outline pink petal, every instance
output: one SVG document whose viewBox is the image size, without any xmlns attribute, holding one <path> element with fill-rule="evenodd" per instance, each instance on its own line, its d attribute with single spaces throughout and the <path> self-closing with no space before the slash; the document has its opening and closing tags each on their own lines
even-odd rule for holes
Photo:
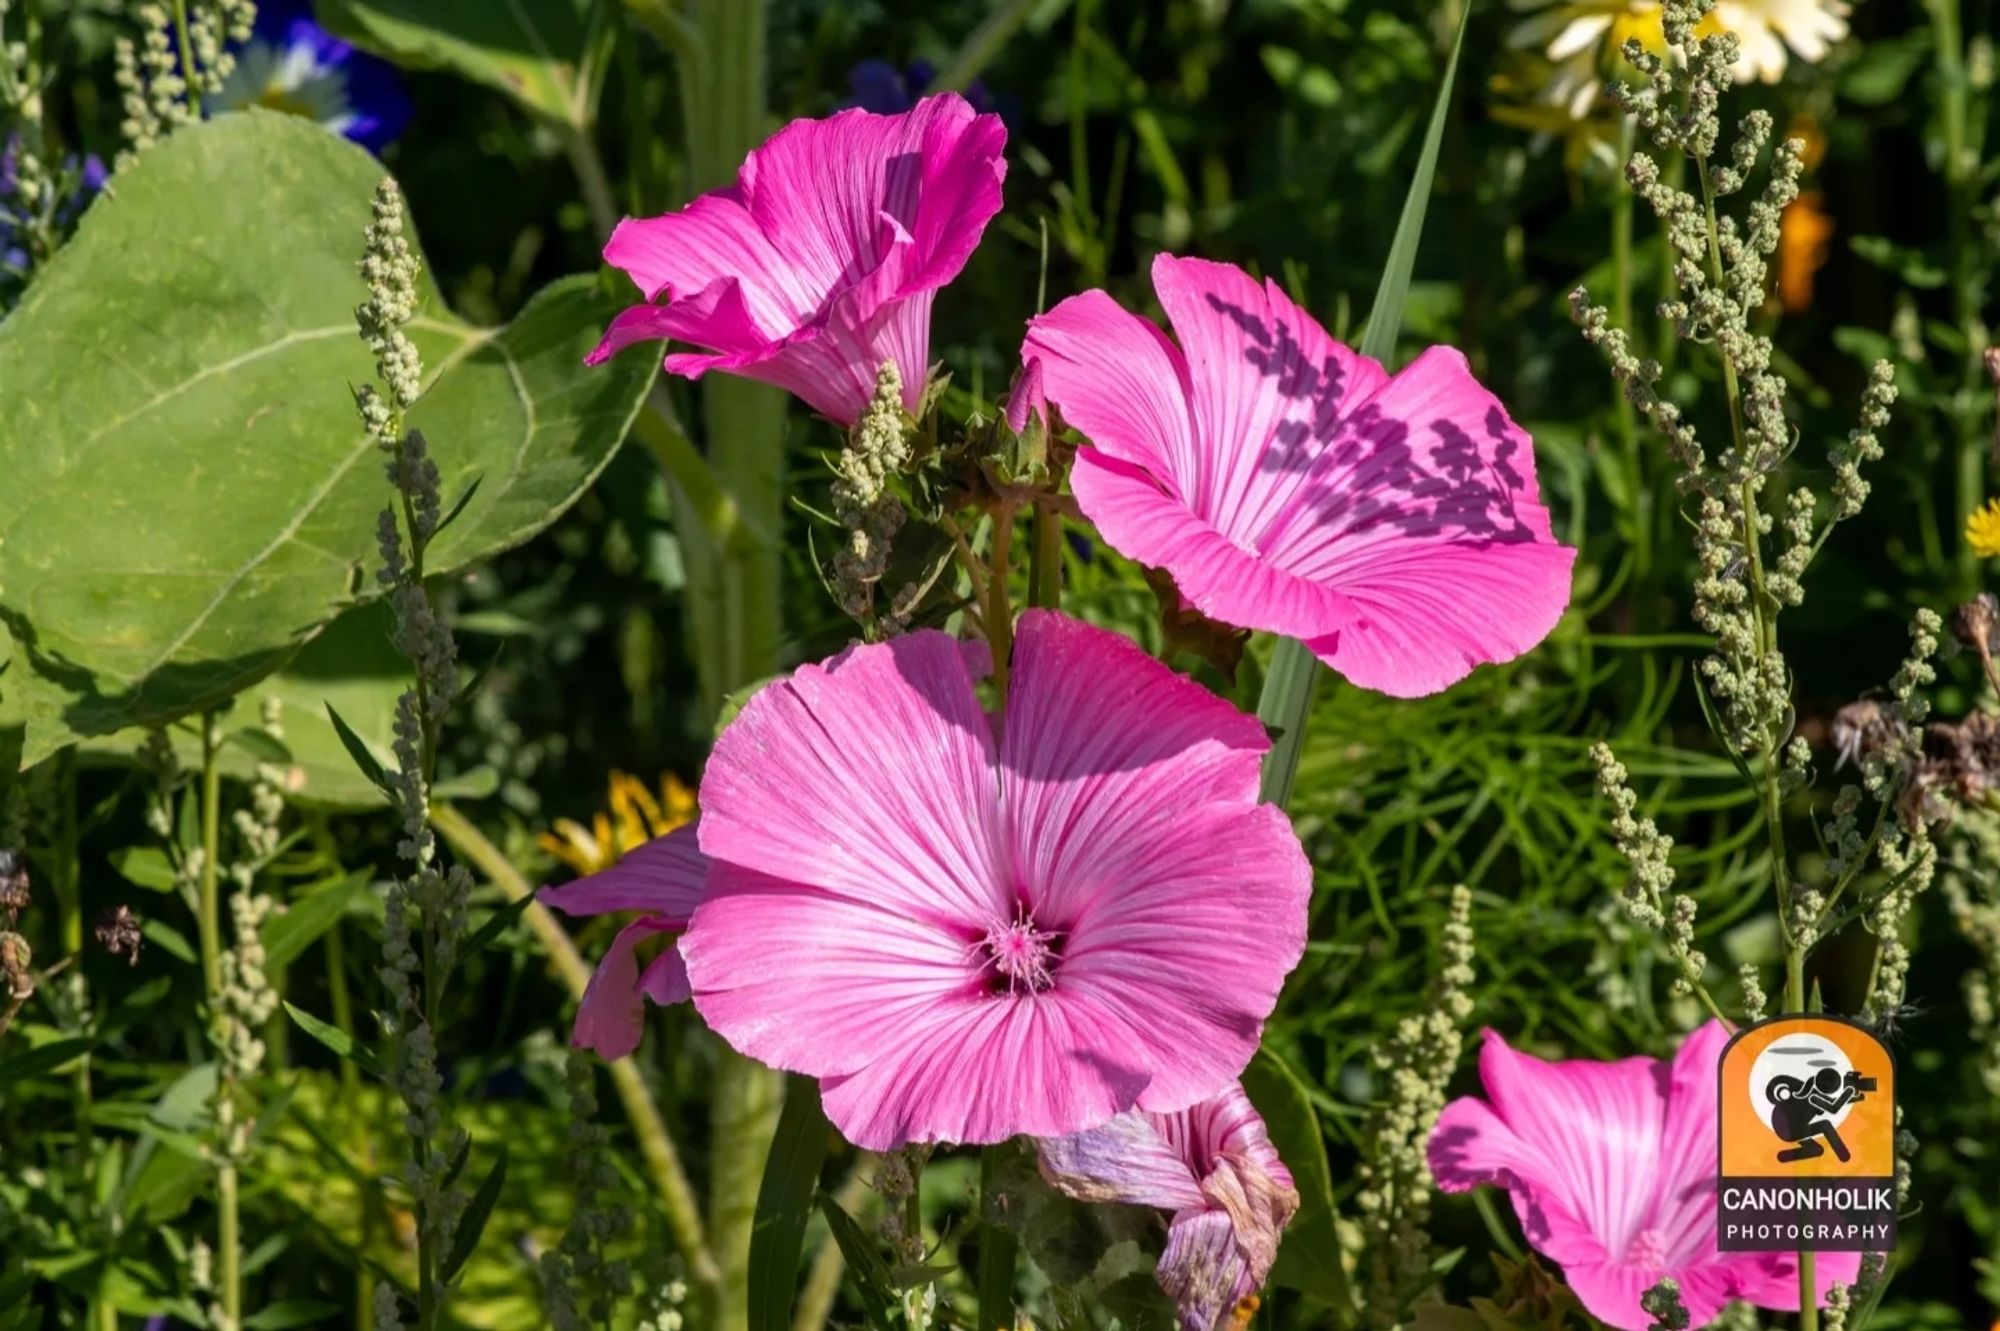
<svg viewBox="0 0 2000 1331">
<path fill-rule="evenodd" d="M 1070 1196 L 1087 1202 L 1116 1202 L 1175 1210 L 1204 1206 L 1197 1175 L 1177 1142 L 1169 1142 L 1156 1124 L 1156 1116 L 1130 1110 L 1093 1129 L 1061 1137 L 1039 1139 L 1036 1143 L 1041 1171 L 1051 1184 Z"/>
<path fill-rule="evenodd" d="M 677 921 L 676 927 L 683 926 L 701 899 L 709 867 L 708 859 L 699 851 L 695 822 L 638 846 L 612 867 L 557 888 L 544 888 L 537 894 L 539 901 L 572 916 L 592 916 L 620 910 L 640 910 Z"/>
<path fill-rule="evenodd" d="M 1184 596 L 1211 619 L 1306 638 L 1322 658 L 1355 682 L 1401 697 L 1436 692 L 1482 663 L 1513 659 L 1546 637 L 1566 606 L 1573 551 L 1556 544 L 1539 499 L 1530 442 L 1451 350 L 1434 349 L 1390 380 L 1375 363 L 1338 345 L 1279 290 L 1228 266 L 1163 256 L 1154 264 L 1155 287 L 1182 341 L 1178 350 L 1149 323 L 1121 310 L 1099 291 L 1073 298 L 1032 324 L 1022 355 L 1043 364 L 1048 395 L 1093 444 L 1079 455 L 1073 482 L 1080 506 L 1121 554 L 1171 573 Z"/>
<path fill-rule="evenodd" d="M 996 859 L 994 747 L 990 728 L 974 690 L 975 674 L 961 645 L 944 633 L 923 630 L 880 645 L 853 648 L 822 665 L 808 665 L 758 691 L 718 739 L 701 784 L 700 848 L 714 858 L 845 897 L 859 904 L 957 928 L 982 927 L 995 911 L 1009 906 Z"/>
<path fill-rule="evenodd" d="M 692 999 L 692 991 L 684 958 L 677 942 L 662 951 L 642 972 L 638 981 L 638 990 L 657 1005 L 670 1006 Z"/>
<path fill-rule="evenodd" d="M 916 408 L 928 375 L 929 300 L 962 269 L 1000 205 L 1005 131 L 997 116 L 977 116 L 960 96 L 947 94 L 925 99 L 909 112 L 887 117 L 850 109 L 823 120 L 796 120 L 748 156 L 734 187 L 703 196 L 677 214 L 621 224 L 606 249 L 606 259 L 630 273 L 650 300 L 664 294 L 677 318 L 628 310 L 593 354 L 593 363 L 641 338 L 671 336 L 709 349 L 667 358 L 668 371 L 696 377 L 712 368 L 779 384 L 839 423 L 852 425 L 869 399 L 880 364 L 893 358 L 903 375 L 906 408 Z"/>
<path fill-rule="evenodd" d="M 1047 420 L 1047 402 L 1044 390 L 1041 364 L 1038 359 L 1030 359 L 1024 365 L 1011 388 L 1002 413 L 1016 435 L 1027 433 L 1031 419 Z"/>
<path fill-rule="evenodd" d="M 968 939 L 929 912 L 895 900 L 868 901 L 718 863 L 708 895 L 680 944 L 698 1009 L 706 1022 L 740 1051 L 773 1066 L 817 1076 L 847 1073 L 930 1036 L 974 978 Z"/>
<path fill-rule="evenodd" d="M 1029 611 L 1017 629 L 1014 679 L 1001 749 L 1003 811 L 1022 892 L 1041 926 L 1064 934 L 1059 988 L 1089 998 L 1155 1072 L 1138 1105 L 1155 1112 L 1180 1109 L 1223 1091 L 1248 1064 L 1283 980 L 1303 952 L 1311 871 L 1287 818 L 1255 802 L 1260 760 L 1269 743 L 1256 721 L 1158 663 L 1122 637 L 1051 612 Z"/>
<path fill-rule="evenodd" d="M 1174 498 L 1184 498 L 1176 478 L 1194 469 L 1196 457 L 1188 397 L 1187 361 L 1153 323 L 1123 310 L 1103 291 L 1089 291 L 1062 301 L 1048 313 L 1032 319 L 1022 351 L 1023 363 L 1040 362 L 1047 397 L 1059 405 L 1067 422 L 1082 431 L 1099 451 L 1146 471 Z"/>
<path fill-rule="evenodd" d="M 612 1061 L 630 1054 L 640 1043 L 643 1020 L 643 1008 L 635 948 L 646 937 L 678 928 L 678 923 L 648 917 L 635 921 L 620 931 L 595 970 L 580 1002 L 571 1040 L 574 1047 L 591 1050 Z"/>
<path fill-rule="evenodd" d="M 888 1149 L 911 1140 L 987 1144 L 1016 1135 L 1057 1136 L 1103 1122 L 1132 1104 L 1149 1077 L 1146 1053 L 1123 1044 L 1123 1031 L 1104 1022 L 1097 1004 L 1075 1000 L 1059 988 L 1018 1000 L 975 989 L 937 1005 L 924 1019 L 897 1030 L 901 1043 L 854 1073 L 827 1077 L 822 1084 L 826 1114 L 850 1141 L 869 1149 Z"/>
<path fill-rule="evenodd" d="M 1606 1257 L 1605 1246 L 1574 1211 L 1566 1189 L 1549 1185 L 1547 1178 L 1556 1166 L 1498 1117 L 1485 1102 L 1472 1098 L 1452 1100 L 1440 1114 L 1429 1141 L 1428 1157 L 1431 1170 L 1442 1191 L 1460 1192 L 1485 1183 L 1506 1188 L 1523 1230 L 1533 1248 L 1568 1269 L 1577 1264 L 1602 1263 Z"/>
<path fill-rule="evenodd" d="M 1658 1153 L 1652 1226 L 1663 1236 L 1671 1260 L 1676 1266 L 1716 1258 L 1718 1158 L 1717 1080 L 1722 1054 L 1733 1032 L 1720 1020 L 1710 1020 L 1686 1037 L 1672 1061 L 1667 1103 Z"/>
<path fill-rule="evenodd" d="M 1612 1259 L 1621 1259 L 1632 1240 L 1650 1224 L 1668 1090 L 1668 1066 L 1658 1060 L 1638 1056 L 1604 1064 L 1583 1059 L 1551 1062 L 1513 1050 L 1497 1032 L 1487 1031 L 1480 1057 L 1481 1078 L 1496 1113 L 1542 1161 L 1536 1182 L 1553 1193 L 1597 1236 Z"/>
<path fill-rule="evenodd" d="M 1334 341 L 1270 280 L 1260 285 L 1233 265 L 1160 254 L 1151 267 L 1154 286 L 1187 358 L 1198 451 L 1196 474 L 1176 477 L 1193 513 L 1240 545 L 1255 545 L 1296 496 L 1322 443 L 1341 420 L 1389 379 L 1381 366 Z"/>
</svg>

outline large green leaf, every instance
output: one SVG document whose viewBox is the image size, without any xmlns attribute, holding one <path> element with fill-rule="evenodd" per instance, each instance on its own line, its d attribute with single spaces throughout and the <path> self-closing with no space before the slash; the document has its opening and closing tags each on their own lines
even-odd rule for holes
<svg viewBox="0 0 2000 1331">
<path fill-rule="evenodd" d="M 378 457 L 355 420 L 350 391 L 374 372 L 352 321 L 362 291 L 355 266 L 380 166 L 362 150 L 298 118 L 249 111 L 180 131 L 121 174 L 0 330 L 0 640 L 15 662 L 0 701 L 0 728 L 26 720 L 29 763 L 73 740 L 218 705 L 281 664 L 347 603 L 373 594 L 374 522 L 389 496 Z M 625 435 L 653 374 L 644 357 L 586 372 L 579 362 L 613 311 L 587 278 L 548 287 L 505 329 L 476 329 L 453 318 L 426 281 L 411 332 L 424 357 L 428 385 L 411 418 L 426 434 L 452 500 L 477 477 L 479 492 L 434 548 L 431 569 L 443 572 L 519 543 L 554 519 L 590 482 Z"/>
<path fill-rule="evenodd" d="M 288 799 L 299 804 L 340 811 L 383 808 L 387 799 L 358 768 L 330 721 L 329 704 L 382 766 L 393 768 L 393 723 L 397 699 L 414 682 L 412 667 L 389 640 L 390 618 L 385 602 L 376 601 L 342 613 L 276 672 L 238 695 L 218 717 L 219 730 L 228 738 L 262 726 L 264 704 L 273 702 L 288 758 L 277 764 Z M 144 731 L 128 730 L 84 742 L 83 751 L 91 760 L 129 761 L 143 741 Z M 493 788 L 491 768 L 443 777 L 433 789 L 442 798 L 473 799 Z M 231 738 L 218 750 L 217 763 L 225 775 L 247 781 L 264 760 Z M 182 765 L 192 768 L 201 762 L 200 742 L 194 727 L 176 727 L 169 732 Z"/>
<path fill-rule="evenodd" d="M 591 0 L 319 0 L 317 11 L 324 24 L 344 38 L 408 66 L 443 68 L 507 94 L 535 113 L 580 129 L 591 120 L 599 75 L 600 28 L 593 24 Z"/>
</svg>

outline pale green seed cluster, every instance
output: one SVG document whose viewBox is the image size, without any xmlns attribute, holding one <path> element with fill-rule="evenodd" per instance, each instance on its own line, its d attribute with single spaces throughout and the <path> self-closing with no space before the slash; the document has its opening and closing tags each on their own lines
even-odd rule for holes
<svg viewBox="0 0 2000 1331">
<path fill-rule="evenodd" d="M 888 570 L 893 538 L 907 519 L 903 504 L 890 487 L 890 480 L 910 463 L 909 422 L 902 404 L 902 383 L 897 364 L 891 359 L 881 365 L 871 402 L 849 434 L 847 444 L 833 465 L 835 477 L 831 490 L 835 516 L 846 531 L 846 544 L 833 560 L 831 587 L 843 611 L 882 637 L 899 631 L 912 608 L 900 597 L 878 625 L 874 605 L 876 586 Z"/>
<path fill-rule="evenodd" d="M 1978 1074 L 1989 1095 L 2000 1098 L 2000 899 L 1988 885 L 1989 867 L 2000 862 L 2000 818 L 1984 809 L 1963 812 L 1959 825 L 1962 835 L 1954 841 L 1951 853 L 1953 871 L 1943 880 L 1944 895 L 1955 927 L 1974 950 L 1980 964 L 1968 969 L 1963 979 L 1963 991 L 1974 1044 L 1979 1051 Z"/>
<path fill-rule="evenodd" d="M 1370 1262 L 1368 1302 L 1372 1326 L 1395 1326 L 1407 1301 L 1425 1282 L 1431 1263 L 1429 1223 L 1433 1182 L 1426 1153 L 1428 1139 L 1445 1102 L 1445 1088 L 1462 1050 L 1464 1026 L 1473 1011 L 1474 934 L 1471 922 L 1472 895 L 1468 886 L 1454 886 L 1437 948 L 1440 961 L 1424 1009 L 1401 1020 L 1392 1038 L 1375 1054 L 1375 1063 L 1387 1082 L 1387 1095 L 1371 1122 L 1369 1144 L 1359 1168 L 1360 1188 L 1356 1200 Z"/>
<path fill-rule="evenodd" d="M 42 94 L 42 73 L 35 60 L 36 53 L 30 43 L 15 37 L 7 22 L 15 0 L 0 0 L 0 109 L 11 124 L 8 132 L 0 137 L 0 145 L 11 150 L 13 165 L 12 197 L 3 202 L 5 217 L 27 240 L 34 260 L 44 259 L 51 242 L 49 228 L 59 189 L 45 156 L 44 104 Z"/>
<path fill-rule="evenodd" d="M 1850 1287 L 1838 1281 L 1829 1283 L 1821 1316 L 1821 1331 L 1845 1331 L 1852 1302 Z"/>
<path fill-rule="evenodd" d="M 1712 460 L 1678 407 L 1658 397 L 1659 363 L 1636 355 L 1628 335 L 1581 288 L 1571 294 L 1571 309 L 1588 340 L 1602 349 L 1627 396 L 1666 440 L 1684 491 L 1696 497 L 1695 546 L 1700 568 L 1692 617 L 1717 643 L 1699 669 L 1727 743 L 1739 753 L 1777 756 L 1789 737 L 1791 679 L 1774 631 L 1778 614 L 1803 601 L 1803 575 L 1833 525 L 1857 512 L 1868 491 L 1858 467 L 1882 455 L 1874 432 L 1884 424 L 1895 387 L 1887 364 L 1876 365 L 1862 404 L 1861 426 L 1830 453 L 1835 475 L 1831 502 L 1821 522 L 1819 497 L 1800 486 L 1784 497 L 1781 524 L 1762 501 L 1772 475 L 1793 449 L 1795 432 L 1785 412 L 1786 383 L 1773 369 L 1773 343 L 1752 322 L 1767 299 L 1770 260 L 1778 245 L 1782 210 L 1797 196 L 1803 145 L 1791 139 L 1772 147 L 1766 184 L 1739 220 L 1716 210 L 1716 202 L 1744 189 L 1772 136 L 1772 118 L 1760 110 L 1744 117 L 1726 162 L 1710 162 L 1720 141 L 1719 96 L 1730 84 L 1737 41 L 1727 34 L 1696 38 L 1695 30 L 1714 0 L 1677 0 L 1666 8 L 1667 59 L 1628 44 L 1627 57 L 1649 80 L 1641 89 L 1614 87 L 1613 94 L 1662 152 L 1684 152 L 1695 158 L 1699 193 L 1672 185 L 1652 155 L 1635 152 L 1627 167 L 1627 181 L 1657 216 L 1671 253 L 1677 296 L 1658 307 L 1682 339 L 1712 344 L 1722 361 L 1730 409 L 1732 442 Z M 1803 777 L 1805 763 L 1785 755 L 1794 784 Z"/>
<path fill-rule="evenodd" d="M 380 387 L 367 385 L 355 394 L 362 423 L 384 452 L 395 499 L 378 517 L 377 534 L 382 564 L 376 575 L 392 606 L 392 641 L 415 667 L 417 685 L 399 697 L 393 724 L 394 770 L 385 773 L 402 828 L 397 850 L 410 869 L 386 894 L 381 973 L 394 1037 L 393 1079 L 405 1107 L 404 1125 L 414 1147 L 403 1174 L 417 1208 L 423 1251 L 440 1255 L 449 1251 L 467 1200 L 465 1189 L 452 1181 L 450 1162 L 466 1145 L 463 1130 L 446 1133 L 433 1016 L 465 931 L 472 878 L 462 865 L 443 866 L 430 822 L 429 785 L 437 738 L 457 689 L 456 647 L 451 633 L 429 599 L 424 582 L 423 554 L 440 525 L 440 476 L 419 431 L 404 429 L 404 414 L 421 393 L 422 365 L 416 348 L 403 330 L 416 313 L 418 263 L 407 237 L 403 198 L 392 179 L 378 185 L 360 269 L 368 294 L 355 313 L 360 335 L 376 357 Z M 396 1325 L 395 1294 L 378 1292 L 377 1325 Z"/>
<path fill-rule="evenodd" d="M 1594 743 L 1589 754 L 1597 770 L 1598 787 L 1612 807 L 1610 826 L 1615 846 L 1627 861 L 1629 874 L 1620 896 L 1629 917 L 1637 924 L 1660 933 L 1677 973 L 1671 989 L 1676 996 L 1690 994 L 1700 984 L 1707 965 L 1707 956 L 1693 945 L 1698 906 L 1691 896 L 1672 892 L 1676 874 L 1669 861 L 1674 841 L 1650 818 L 1638 814 L 1638 797 L 1629 784 L 1629 773 L 1605 743 Z"/>
<path fill-rule="evenodd" d="M 1739 966 L 1739 987 L 1744 1018 L 1747 1023 L 1761 1022 L 1767 1014 L 1768 997 L 1763 988 L 1758 967 L 1754 963 L 1746 962 Z"/>
<path fill-rule="evenodd" d="M 630 1215 L 610 1201 L 618 1177 L 609 1162 L 608 1134 L 594 1120 L 598 1107 L 594 1089 L 595 1069 L 591 1056 L 572 1048 L 564 1069 L 568 1092 L 567 1163 L 573 1198 L 572 1219 L 559 1246 L 541 1255 L 540 1272 L 545 1309 L 555 1331 L 577 1331 L 611 1324 L 614 1310 L 633 1285 L 629 1264 L 606 1255 L 631 1229 Z"/>
<path fill-rule="evenodd" d="M 177 10 L 155 0 L 131 5 L 129 13 L 141 36 L 119 36 L 114 45 L 115 79 L 121 95 L 123 117 L 120 128 L 125 147 L 118 159 L 119 167 L 176 128 L 200 118 L 202 99 L 218 95 L 237 64 L 229 44 L 249 41 L 257 14 L 255 0 L 189 0 Z"/>
</svg>

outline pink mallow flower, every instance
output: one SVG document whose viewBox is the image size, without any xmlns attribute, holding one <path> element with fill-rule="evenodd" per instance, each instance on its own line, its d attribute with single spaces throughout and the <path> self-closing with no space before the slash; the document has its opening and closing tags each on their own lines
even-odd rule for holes
<svg viewBox="0 0 2000 1331">
<path fill-rule="evenodd" d="M 1790 1253 L 1724 1253 L 1717 1249 L 1718 1069 L 1730 1031 L 1713 1019 L 1687 1037 L 1671 1062 L 1638 1056 L 1608 1063 L 1580 1060 L 1550 1062 L 1515 1051 L 1495 1031 L 1486 1031 L 1479 1069 L 1489 1099 L 1460 1098 L 1445 1107 L 1429 1141 L 1429 1163 L 1441 1189 L 1460 1192 L 1486 1182 L 1506 1188 L 1531 1246 L 1562 1267 L 1569 1284 L 1591 1315 L 1614 1327 L 1643 1331 L 1654 1321 L 1641 1307 L 1641 1297 L 1665 1276 L 1676 1281 L 1693 1326 L 1706 1325 L 1733 1299 L 1780 1311 L 1800 1307 L 1796 1258 Z M 1833 1280 L 1852 1285 L 1859 1269 L 1859 1253 L 1822 1252 L 1815 1267 L 1821 1302 Z"/>
<path fill-rule="evenodd" d="M 1046 610 L 1020 618 L 1004 715 L 988 717 L 974 687 L 990 667 L 984 650 L 931 630 L 852 649 L 757 691 L 716 742 L 701 788 L 700 847 L 714 860 L 705 897 L 681 943 L 700 1015 L 737 1050 L 773 1066 L 821 1078 L 826 1114 L 858 1146 L 887 1150 L 916 1140 L 990 1144 L 1019 1134 L 1057 1136 L 1097 1126 L 1129 1108 L 1176 1111 L 1223 1091 L 1250 1060 L 1283 978 L 1303 954 L 1311 869 L 1284 813 L 1257 803 L 1258 766 L 1269 742 L 1258 723 L 1112 633 Z"/>
<path fill-rule="evenodd" d="M 1438 692 L 1483 663 L 1517 658 L 1547 636 L 1567 605 L 1574 550 L 1556 543 L 1539 497 L 1532 444 L 1454 350 L 1433 347 L 1395 376 L 1332 339 L 1273 283 L 1259 284 L 1234 266 L 1162 255 L 1153 264 L 1153 284 L 1180 344 L 1100 291 L 1078 294 L 1031 322 L 1022 355 L 1067 423 L 1088 437 L 1071 474 L 1077 501 L 1112 547 L 1137 562 L 1169 571 L 1186 599 L 1212 620 L 1299 637 L 1326 663 L 1357 684 L 1402 698 Z"/>
<path fill-rule="evenodd" d="M 1238 1084 L 1218 1096 L 1172 1114 L 1128 1112 L 1093 1130 L 1036 1142 L 1042 1173 L 1059 1190 L 1088 1203 L 1114 1202 L 1155 1207 L 1172 1212 L 1165 1249 L 1155 1272 L 1163 1289 L 1177 1302 L 1183 1331 L 1209 1331 L 1263 1285 L 1276 1258 L 1281 1234 L 1299 1208 L 1300 1197 L 1258 1114 Z"/>
<path fill-rule="evenodd" d="M 634 342 L 673 338 L 706 350 L 666 354 L 665 369 L 694 379 L 716 369 L 781 386 L 839 424 L 852 426 L 867 404 L 884 360 L 897 362 L 907 409 L 916 410 L 927 379 L 931 305 L 936 291 L 959 274 L 1001 204 L 1005 129 L 997 115 L 979 115 L 956 93 L 926 98 L 906 113 L 884 116 L 852 108 L 822 120 L 795 120 L 748 156 L 734 186 L 703 195 L 675 214 L 622 221 L 605 247 L 605 259 L 631 276 L 649 303 L 628 308 L 615 319 L 587 362 L 595 365 Z"/>
<path fill-rule="evenodd" d="M 643 1023 L 643 998 L 667 1006 L 690 998 L 686 967 L 676 947 L 670 944 L 641 970 L 635 949 L 649 937 L 684 930 L 702 896 L 709 865 L 697 845 L 697 821 L 636 847 L 611 867 L 558 888 L 543 888 L 537 895 L 542 903 L 576 917 L 624 911 L 644 912 L 618 933 L 592 976 L 578 1009 L 571 1044 L 613 1060 L 629 1054 L 639 1045 Z"/>
</svg>

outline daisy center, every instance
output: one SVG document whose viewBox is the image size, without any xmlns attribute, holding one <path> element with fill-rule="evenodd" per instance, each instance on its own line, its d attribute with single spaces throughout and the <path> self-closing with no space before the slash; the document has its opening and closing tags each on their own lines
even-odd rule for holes
<svg viewBox="0 0 2000 1331">
<path fill-rule="evenodd" d="M 1625 1256 L 1625 1264 L 1644 1270 L 1660 1270 L 1666 1267 L 1667 1247 L 1665 1237 L 1657 1229 L 1645 1228 L 1638 1232 L 1632 1239 Z"/>
<path fill-rule="evenodd" d="M 989 928 L 977 946 L 985 966 L 991 969 L 990 981 L 995 992 L 1000 992 L 1003 984 L 1008 994 L 1041 992 L 1052 987 L 1054 970 L 1059 960 L 1059 934 L 1036 928 L 1031 915 L 1024 911 L 1012 923 L 995 923 Z"/>
</svg>

